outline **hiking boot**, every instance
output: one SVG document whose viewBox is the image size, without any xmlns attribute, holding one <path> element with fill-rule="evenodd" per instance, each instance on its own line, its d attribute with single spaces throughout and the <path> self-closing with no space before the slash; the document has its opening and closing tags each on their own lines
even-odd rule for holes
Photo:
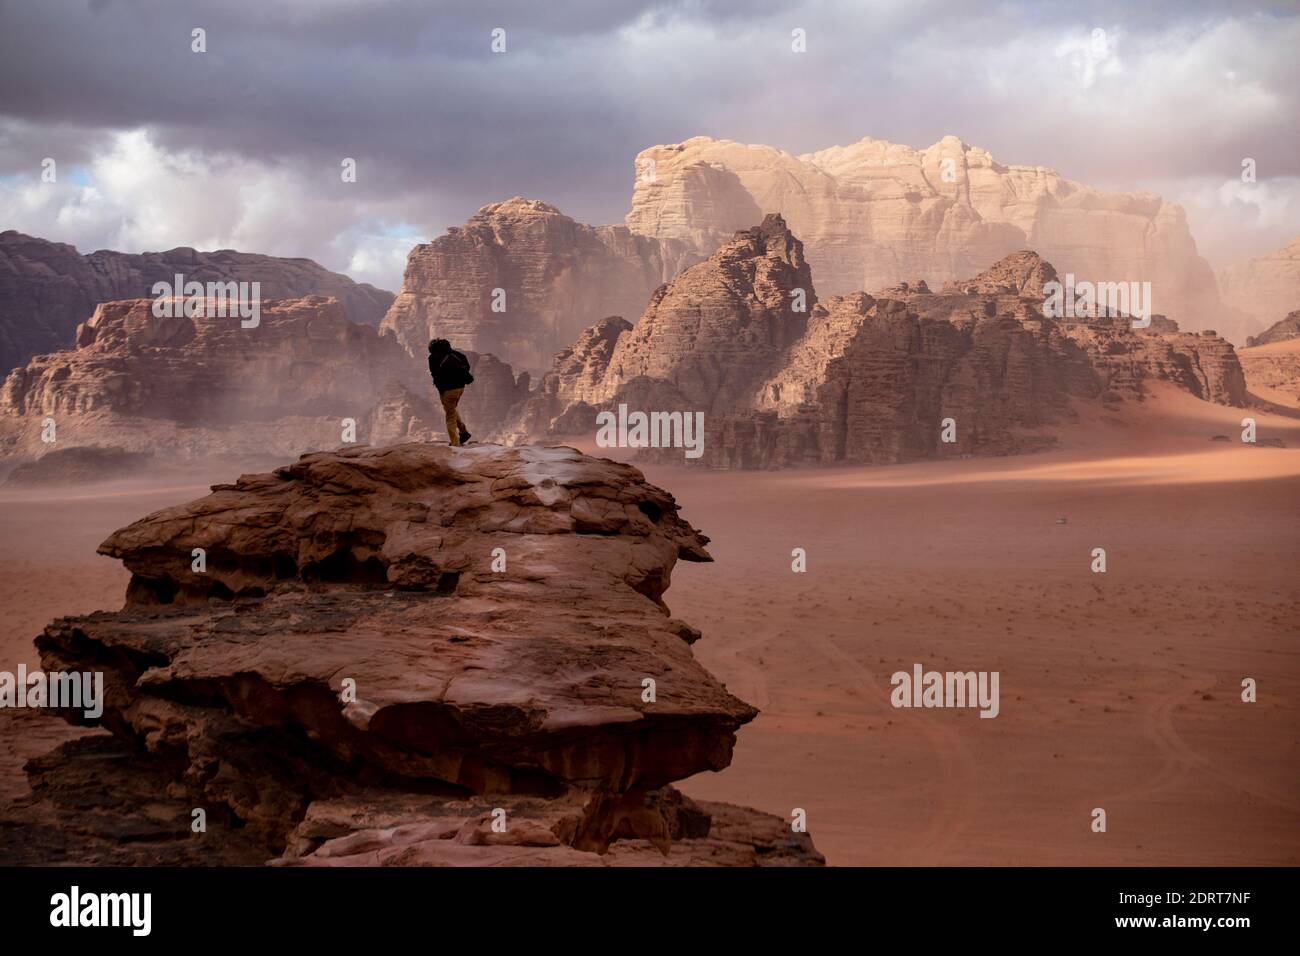
<svg viewBox="0 0 1300 956">
<path fill-rule="evenodd" d="M 463 445 L 468 443 L 471 437 L 471 433 L 467 431 L 461 431 L 459 434 L 459 442 Z"/>
</svg>

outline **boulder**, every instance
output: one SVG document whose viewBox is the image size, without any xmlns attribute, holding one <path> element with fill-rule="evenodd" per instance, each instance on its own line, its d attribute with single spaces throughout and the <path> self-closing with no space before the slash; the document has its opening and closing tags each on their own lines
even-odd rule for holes
<svg viewBox="0 0 1300 956">
<path fill-rule="evenodd" d="M 125 780 L 95 819 L 67 823 L 72 839 L 111 860 L 130 853 L 113 836 L 140 815 L 171 819 L 147 809 L 136 791 L 141 776 L 162 781 L 178 802 L 209 808 L 210 820 L 238 827 L 240 852 L 307 866 L 362 863 L 545 864 L 712 861 L 730 865 L 821 862 L 810 841 L 780 820 L 754 811 L 694 804 L 669 787 L 673 781 L 728 766 L 738 729 L 757 715 L 698 664 L 690 649 L 699 632 L 672 617 L 663 601 L 676 560 L 708 561 L 707 538 L 679 517 L 674 499 L 628 466 L 562 448 L 408 445 L 314 453 L 269 474 L 247 475 L 200 500 L 157 512 L 113 534 L 99 548 L 132 571 L 124 609 L 56 620 L 36 639 L 44 669 L 105 671 L 104 727 L 116 737 L 75 740 L 33 768 L 33 785 L 54 817 L 89 754 L 118 754 Z M 203 860 L 205 843 L 182 824 L 170 841 L 188 845 L 182 861 Z M 134 862 L 179 854 L 142 839 Z M 624 839 L 631 842 L 607 860 L 599 856 Z M 206 554 L 206 567 L 194 570 L 195 548 Z"/>
</svg>

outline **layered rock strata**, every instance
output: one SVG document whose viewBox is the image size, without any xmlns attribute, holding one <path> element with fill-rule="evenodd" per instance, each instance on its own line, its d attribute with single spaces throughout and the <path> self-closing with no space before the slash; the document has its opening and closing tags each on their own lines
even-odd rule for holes
<svg viewBox="0 0 1300 956">
<path fill-rule="evenodd" d="M 215 307 L 195 316 L 156 317 L 151 298 L 104 303 L 78 328 L 75 349 L 39 356 L 7 376 L 0 391 L 0 452 L 11 461 L 30 462 L 53 451 L 81 447 L 114 448 L 129 454 L 151 454 L 160 465 L 208 457 L 276 459 L 345 442 L 385 444 L 403 440 L 445 440 L 443 416 L 423 361 L 409 355 L 391 335 L 347 320 L 342 305 L 334 299 L 265 300 L 257 327 L 245 328 L 238 317 L 217 317 Z M 528 380 L 492 355 L 470 354 L 475 381 L 463 400 L 466 419 L 485 437 L 528 392 Z"/>
<path fill-rule="evenodd" d="M 974 274 L 1013 251 L 1032 247 L 1061 270 L 1088 281 L 1150 281 L 1158 310 L 1177 317 L 1187 329 L 1217 328 L 1244 341 L 1244 331 L 1227 327 L 1213 271 L 1197 251 L 1182 208 L 1151 193 L 1106 193 L 1066 179 L 1049 168 L 1001 163 L 986 151 L 948 135 L 925 150 L 868 138 L 852 144 L 797 156 L 772 147 L 699 137 L 643 150 L 636 159 L 638 173 L 626 222 L 632 232 L 663 241 L 680 241 L 707 257 L 737 229 L 747 228 L 764 213 L 779 212 L 802 241 L 823 296 L 875 290 L 922 276 L 933 288 Z"/>
<path fill-rule="evenodd" d="M 1146 329 L 1136 329 L 1125 315 L 1066 321 L 1045 317 L 1045 287 L 1059 278 L 1052 265 L 1031 251 L 1012 253 L 971 279 L 948 283 L 937 293 L 921 280 L 894 284 L 875 295 L 860 293 L 818 300 L 800 242 L 774 214 L 758 227 L 738 233 L 705 262 L 694 266 L 656 293 L 636 326 L 613 317 L 588 330 L 557 362 L 535 393 L 513 412 L 503 434 L 509 440 L 596 432 L 596 414 L 624 405 L 633 410 L 705 414 L 706 449 L 699 463 L 715 467 L 761 468 L 842 463 L 889 463 L 949 455 L 1007 454 L 1044 447 L 1055 441 L 1050 427 L 1071 415 L 1071 401 L 1142 399 L 1145 380 L 1166 380 L 1207 401 L 1240 406 L 1246 398 L 1244 377 L 1232 346 L 1213 333 L 1181 333 L 1173 321 L 1157 315 Z M 802 299 L 808 312 L 792 307 Z"/>
<path fill-rule="evenodd" d="M 668 786 L 675 780 L 728 766 L 737 730 L 756 715 L 696 662 L 689 648 L 700 632 L 671 617 L 663 601 L 676 560 L 708 561 L 707 539 L 678 516 L 675 500 L 632 468 L 563 449 L 406 445 L 308 455 L 270 474 L 247 475 L 202 499 L 155 513 L 111 535 L 99 551 L 123 561 L 132 574 L 124 609 L 56 620 L 36 642 L 46 671 L 98 669 L 107 675 L 102 726 L 114 736 L 79 739 L 29 766 L 35 795 L 23 812 L 63 826 L 66 850 L 133 862 L 274 859 L 287 864 L 567 865 L 625 863 L 804 864 L 821 862 L 809 839 L 778 818 L 739 808 L 692 802 Z M 154 781 L 180 804 L 208 809 L 209 834 L 192 836 L 185 818 L 170 833 L 167 812 L 150 810 L 139 781 Z M 89 819 L 63 813 L 87 761 L 119 762 L 100 784 L 108 792 Z M 133 848 L 113 837 L 133 818 L 148 832 Z M 19 854 L 35 850 L 1 826 Z M 192 566 L 196 547 L 208 555 L 205 571 Z M 213 829 L 233 835 L 223 849 Z"/>
<path fill-rule="evenodd" d="M 382 323 L 414 354 L 422 354 L 431 337 L 446 337 L 459 349 L 493 353 L 517 369 L 545 371 L 554 356 L 592 323 L 609 314 L 637 315 L 657 287 L 699 257 L 677 242 L 665 242 L 637 235 L 624 226 L 595 227 L 578 223 L 545 202 L 518 197 L 485 206 L 462 227 L 451 227 L 446 235 L 411 250 L 401 289 Z"/>
</svg>

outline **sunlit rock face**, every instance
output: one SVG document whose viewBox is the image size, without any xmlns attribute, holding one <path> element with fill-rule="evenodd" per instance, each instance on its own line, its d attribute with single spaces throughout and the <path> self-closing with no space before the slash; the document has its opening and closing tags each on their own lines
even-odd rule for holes
<svg viewBox="0 0 1300 956">
<path fill-rule="evenodd" d="M 422 353 L 431 337 L 448 338 L 457 349 L 493 353 L 517 369 L 541 371 L 548 368 L 555 354 L 572 343 L 581 331 L 606 315 L 638 316 L 653 291 L 688 262 L 697 260 L 680 241 L 662 243 L 620 226 L 591 226 L 578 223 L 547 203 L 518 197 L 484 207 L 466 223 L 431 242 L 416 246 L 409 255 L 402 287 L 383 322 L 413 354 Z"/>
<path fill-rule="evenodd" d="M 1212 270 L 1198 254 L 1181 207 L 1150 193 L 1107 193 L 1067 180 L 1048 168 L 1000 163 L 984 150 L 949 135 L 925 150 L 867 138 L 853 144 L 797 156 L 772 147 L 699 137 L 643 150 L 637 157 L 637 170 L 653 169 L 654 176 L 638 174 L 626 223 L 638 235 L 683 242 L 706 257 L 736 230 L 747 228 L 767 213 L 779 213 L 802 242 L 822 296 L 877 290 L 904 280 L 925 279 L 931 287 L 976 274 L 1012 251 L 1032 248 L 1062 271 L 1090 281 L 1150 281 L 1157 311 L 1177 317 L 1184 329 L 1221 328 L 1225 320 Z"/>
</svg>

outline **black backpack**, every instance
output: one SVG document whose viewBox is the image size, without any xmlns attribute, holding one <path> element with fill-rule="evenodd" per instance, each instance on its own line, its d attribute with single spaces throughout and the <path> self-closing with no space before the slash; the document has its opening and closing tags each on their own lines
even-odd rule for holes
<svg viewBox="0 0 1300 956">
<path fill-rule="evenodd" d="M 456 351 L 450 353 L 462 370 L 463 387 L 473 383 L 474 379 L 468 359 L 461 353 Z"/>
</svg>

